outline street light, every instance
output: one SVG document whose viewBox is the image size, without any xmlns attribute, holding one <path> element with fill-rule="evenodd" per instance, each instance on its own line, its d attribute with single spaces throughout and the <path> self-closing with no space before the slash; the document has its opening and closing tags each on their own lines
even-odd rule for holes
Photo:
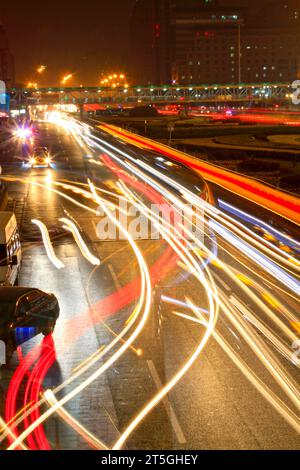
<svg viewBox="0 0 300 470">
<path fill-rule="evenodd" d="M 44 65 L 40 65 L 37 69 L 37 73 L 41 74 L 42 73 L 46 70 L 46 66 Z"/>
<path fill-rule="evenodd" d="M 37 89 L 38 87 L 37 83 L 35 82 L 30 82 L 27 84 L 27 88 L 32 88 Z"/>
<path fill-rule="evenodd" d="M 127 87 L 128 89 L 128 85 L 126 82 L 126 75 L 122 73 L 110 73 L 110 74 L 106 76 L 103 73 L 101 78 L 100 79 L 100 84 L 109 86 L 113 88 L 124 85 L 126 89 Z"/>
<path fill-rule="evenodd" d="M 61 81 L 61 82 L 64 86 L 72 77 L 73 79 L 73 75 L 72 74 L 68 74 L 66 75 L 65 75 Z"/>
</svg>

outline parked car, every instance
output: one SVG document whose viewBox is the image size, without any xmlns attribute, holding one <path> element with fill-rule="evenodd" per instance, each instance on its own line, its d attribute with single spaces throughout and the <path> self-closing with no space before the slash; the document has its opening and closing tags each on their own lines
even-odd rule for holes
<svg viewBox="0 0 300 470">
<path fill-rule="evenodd" d="M 53 332 L 59 315 L 59 304 L 57 299 L 53 293 L 46 293 L 36 288 L 24 287 L 0 287 L 0 340 L 6 344 L 6 363 L 8 363 L 13 353 L 17 346 L 40 333 L 46 336 Z"/>
<path fill-rule="evenodd" d="M 21 246 L 19 233 L 16 218 L 14 212 L 4 211 L 0 211 L 0 286 L 13 286 L 18 284 L 19 279 L 19 275 L 22 258 Z"/>
</svg>

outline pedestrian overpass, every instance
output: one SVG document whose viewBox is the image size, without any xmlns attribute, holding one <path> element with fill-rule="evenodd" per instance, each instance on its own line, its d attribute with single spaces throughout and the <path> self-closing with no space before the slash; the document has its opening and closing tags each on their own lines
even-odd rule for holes
<svg viewBox="0 0 300 470">
<path fill-rule="evenodd" d="M 9 91 L 12 106 L 19 106 L 55 104 L 74 104 L 79 106 L 85 104 L 97 104 L 107 106 L 135 106 L 139 104 L 172 104 L 231 103 L 256 103 L 260 102 L 271 103 L 276 102 L 287 104 L 291 103 L 294 91 L 292 83 L 259 83 L 261 84 L 199 85 L 182 86 L 178 85 L 170 86 L 154 86 L 106 87 L 66 87 L 26 88 L 21 89 L 13 88 Z"/>
</svg>

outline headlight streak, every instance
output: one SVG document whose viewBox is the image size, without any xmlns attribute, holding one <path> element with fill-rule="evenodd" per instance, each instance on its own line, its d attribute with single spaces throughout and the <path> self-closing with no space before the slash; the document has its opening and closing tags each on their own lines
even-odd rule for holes
<svg viewBox="0 0 300 470">
<path fill-rule="evenodd" d="M 57 408 L 57 414 L 68 424 L 80 435 L 86 440 L 86 442 L 96 449 L 99 450 L 108 450 L 108 447 L 91 433 L 62 407 Z M 55 396 L 52 391 L 48 389 L 45 391 L 44 396 L 45 399 L 51 407 L 55 406 L 58 402 Z"/>
<path fill-rule="evenodd" d="M 180 306 L 186 308 L 191 309 L 191 308 L 190 304 L 187 303 L 171 297 L 164 295 L 162 295 L 161 298 L 162 301 L 169 304 Z M 198 308 L 199 312 L 204 313 L 207 315 L 209 313 L 208 310 L 197 307 L 197 310 Z"/>
<path fill-rule="evenodd" d="M 286 374 L 281 365 L 272 355 L 268 347 L 264 345 L 264 344 L 247 322 L 246 319 L 235 314 L 231 304 L 227 301 L 226 297 L 222 294 L 220 300 L 220 304 L 223 311 L 251 348 L 257 355 L 266 368 L 271 374 L 275 380 L 298 409 L 300 406 L 300 395 L 296 385 L 290 377 Z M 230 276 L 230 270 L 224 265 L 223 268 Z M 287 333 L 293 334 L 289 329 Z M 250 289 L 248 294 L 252 296 Z M 248 289 L 245 285 L 244 289 Z M 266 308 L 262 303 L 262 307 Z M 259 299 L 257 299 L 258 303 Z"/>
<path fill-rule="evenodd" d="M 214 208 L 174 181 L 167 177 L 168 176 L 163 175 L 163 179 L 165 179 L 175 188 L 183 193 L 188 201 L 204 209 L 206 213 L 216 217 L 224 223 L 224 216 L 236 224 L 239 224 L 243 229 L 249 232 L 251 236 L 249 236 L 237 228 L 231 223 L 227 220 L 225 221 L 227 225 L 229 224 L 230 228 L 237 230 L 239 234 L 240 234 L 253 243 L 253 237 L 258 238 L 256 234 L 252 232 L 241 224 L 233 220 L 225 214 L 222 214 L 222 219 L 220 216 L 221 212 Z M 290 261 L 284 258 L 288 255 L 275 247 L 283 256 L 274 253 L 274 247 L 270 244 L 272 251 L 260 243 L 259 246 L 256 242 L 256 244 L 259 248 L 278 258 L 283 262 L 290 265 L 295 270 L 295 265 L 296 259 L 293 259 L 294 263 Z M 150 184 L 154 187 L 162 192 L 166 195 L 167 191 L 161 187 L 155 182 L 142 172 L 138 170 L 130 163 L 125 163 L 125 166 L 129 167 L 133 172 L 137 174 L 144 179 Z M 139 165 L 145 167 L 150 171 L 158 176 L 159 174 L 158 170 L 153 169 L 146 164 L 142 162 L 138 162 Z M 179 204 L 181 208 L 185 206 L 177 200 L 177 204 Z"/>
<path fill-rule="evenodd" d="M 39 227 L 40 231 L 41 231 L 42 237 L 44 244 L 45 249 L 49 259 L 52 263 L 57 269 L 61 269 L 64 268 L 64 264 L 56 257 L 49 235 L 47 228 L 41 221 L 32 218 L 31 222 Z"/>
<path fill-rule="evenodd" d="M 185 196 L 188 201 L 197 206 L 200 202 L 200 207 L 205 206 L 205 212 L 207 213 L 211 207 L 208 204 L 196 197 L 191 193 L 187 191 L 183 191 L 182 187 L 175 182 L 173 182 L 176 188 L 176 185 Z M 148 183 L 153 185 L 157 190 L 160 190 L 168 199 L 168 192 L 157 183 L 152 181 L 149 177 L 139 170 L 135 169 L 132 164 L 126 164 L 131 167 L 133 172 L 135 172 L 145 179 Z M 173 194 L 170 200 L 181 208 L 185 207 Z M 211 210 L 214 212 L 221 213 L 213 208 Z M 292 294 L 284 290 L 285 293 L 292 296 Z M 282 290 L 278 285 L 277 288 Z M 197 214 L 196 217 L 200 217 Z M 228 253 L 232 256 L 232 253 Z M 292 321 L 294 320 L 292 317 Z M 241 260 L 238 261 L 241 262 Z M 211 257 L 211 252 L 210 255 Z"/>
<path fill-rule="evenodd" d="M 193 200 L 193 202 L 197 201 L 198 206 L 201 206 L 204 211 L 219 220 L 221 219 L 223 224 L 225 223 L 239 235 L 243 236 L 248 241 L 253 242 L 253 238 L 257 240 L 260 250 L 263 250 L 280 260 L 291 267 L 300 271 L 300 267 L 294 264 L 298 261 L 266 240 L 263 240 L 265 244 L 262 244 L 259 236 L 239 222 L 233 219 L 225 213 L 222 213 L 217 209 L 201 199 L 190 191 L 183 187 L 175 181 L 165 175 L 161 175 L 158 171 L 154 169 L 146 163 L 139 161 L 135 161 L 138 165 L 155 175 L 163 181 L 167 181 L 175 189 L 189 195 Z M 134 171 L 136 171 L 132 164 L 128 163 L 126 164 Z M 266 243 L 271 249 L 264 246 Z M 294 262 L 289 261 L 291 258 Z M 143 172 L 144 178 L 146 176 Z"/>
<path fill-rule="evenodd" d="M 277 288 L 276 289 L 281 291 L 298 302 L 299 300 L 298 295 L 296 298 L 291 292 L 284 289 L 277 284 L 276 285 L 273 283 L 268 279 L 264 277 L 258 272 L 256 272 L 257 277 L 258 276 L 262 279 L 267 283 L 272 285 Z M 251 270 L 249 266 L 244 263 L 241 258 L 237 258 L 237 257 L 233 255 L 232 251 L 230 251 L 223 246 L 225 245 L 220 243 L 221 241 L 219 240 L 219 246 L 222 246 L 222 249 L 226 252 L 234 259 L 244 266 L 247 270 Z M 190 195 L 186 194 L 183 191 L 183 195 L 187 201 L 197 206 L 197 202 L 195 198 L 190 197 Z M 201 200 L 200 205 L 204 202 L 202 201 Z M 254 260 L 250 260 L 251 262 Z M 207 212 L 207 210 L 204 211 Z"/>
<path fill-rule="evenodd" d="M 208 297 L 209 309 L 209 319 L 206 331 L 198 346 L 190 357 L 180 369 L 173 377 L 149 402 L 138 414 L 128 426 L 114 445 L 112 449 L 116 450 L 121 449 L 125 442 L 131 434 L 152 409 L 158 405 L 159 403 L 181 379 L 194 363 L 196 361 L 208 340 L 216 323 L 218 314 L 218 300 L 213 300 L 212 292 L 215 288 L 214 283 L 207 268 L 206 269 L 212 285 L 212 287 L 208 282 L 192 256 L 186 248 L 183 243 L 178 240 L 171 231 L 160 226 L 161 218 L 156 214 L 152 213 L 147 207 L 140 203 L 136 203 L 142 213 L 150 218 L 165 239 L 189 268 L 198 281 L 202 284 Z M 133 195 L 122 183 L 123 190 L 135 200 Z"/>
<path fill-rule="evenodd" d="M 50 188 L 41 184 L 37 183 L 34 183 L 30 181 L 29 184 L 34 184 L 57 193 L 61 196 L 66 198 L 75 204 L 85 208 L 85 209 L 90 210 L 96 214 L 97 212 L 92 209 L 79 203 L 77 203 L 77 201 L 71 198 L 63 193 L 57 191 L 50 187 Z M 25 414 L 25 417 L 37 408 L 37 406 L 34 406 L 30 411 Z M 6 432 L 4 436 L 2 436 L 1 441 L 3 440 L 8 433 Z M 20 423 L 19 422 L 14 423 L 14 427 L 15 426 Z M 72 381 L 72 377 L 68 382 Z M 14 416 L 12 415 L 14 414 L 10 413 L 11 416 Z M 65 386 L 63 385 L 61 388 L 62 388 Z M 22 182 L 24 181 L 22 180 L 21 180 Z M 101 354 L 100 358 L 102 356 Z M 41 403 L 42 402 L 38 403 L 41 404 Z M 10 178 L 5 178 L 8 179 Z M 99 356 L 98 359 L 99 361 Z"/>
<path fill-rule="evenodd" d="M 256 263 L 275 278 L 278 279 L 291 290 L 300 296 L 300 284 L 282 270 L 276 266 L 273 262 L 268 260 L 265 256 L 259 253 L 256 249 L 252 248 L 236 236 L 231 234 L 227 229 L 223 228 L 220 224 L 215 222 L 211 220 L 209 223 L 210 227 L 214 230 L 232 245 L 237 247 L 242 253 L 247 254 L 249 258 L 256 261 Z"/>
<path fill-rule="evenodd" d="M 269 308 L 265 309 L 265 306 L 261 301 L 260 305 L 264 310 L 268 312 L 268 314 L 273 313 L 268 309 Z M 284 252 L 279 253 L 284 256 L 285 256 Z M 240 288 L 242 284 L 243 286 L 243 283 L 238 283 L 240 286 Z M 248 294 L 250 292 L 249 288 L 248 290 Z M 255 297 L 254 295 L 254 299 L 257 300 Z M 221 266 L 223 267 L 223 262 Z M 227 273 L 228 274 L 229 274 L 228 270 Z M 294 265 L 293 268 L 294 270 Z M 273 318 L 274 320 L 274 317 Z"/>
<path fill-rule="evenodd" d="M 288 353 L 288 348 L 272 333 L 264 323 L 259 320 L 248 310 L 233 297 L 230 298 L 231 304 L 221 292 L 221 301 L 212 280 L 213 274 L 206 270 L 206 274 L 210 280 L 211 285 L 204 275 L 204 282 L 206 282 L 209 290 L 207 295 L 211 295 L 212 303 L 217 302 L 217 309 L 219 305 L 226 315 L 262 362 L 276 381 L 295 405 L 299 402 L 299 394 L 296 387 L 269 350 L 257 336 L 255 328 L 259 329 L 282 352 Z M 178 237 L 174 237 L 174 227 L 169 226 L 170 230 L 166 228 L 165 221 L 162 222 L 155 214 L 151 214 L 145 205 L 138 201 L 136 197 L 128 190 L 124 184 L 120 184 L 122 191 L 130 195 L 129 199 L 125 197 L 124 200 L 129 200 L 139 207 L 144 209 L 148 218 L 152 216 L 158 227 L 162 229 L 162 236 L 172 247 L 181 258 L 187 257 L 181 265 L 190 273 L 192 268 L 192 274 L 198 273 L 199 267 L 198 261 L 194 265 L 194 258 L 186 249 L 184 245 L 188 245 L 193 254 L 197 256 L 198 260 L 204 265 L 205 262 L 195 248 L 191 246 L 187 240 L 180 233 L 180 237 L 183 241 L 178 241 Z M 290 424 L 293 428 L 299 432 L 299 421 L 295 415 L 254 373 L 251 369 L 238 358 L 234 350 L 227 344 L 223 342 L 223 349 L 250 381 Z M 242 280 L 237 277 L 237 270 L 228 267 L 222 262 L 209 250 L 196 240 L 197 245 L 201 247 L 207 257 L 211 256 L 219 265 L 218 267 L 234 281 L 274 322 L 291 338 L 296 337 L 277 317 L 250 289 Z M 241 236 L 249 239 L 251 237 L 255 238 L 259 244 L 259 249 L 266 251 L 268 243 L 264 239 L 262 245 L 258 236 L 248 229 L 248 235 L 244 233 L 245 227 L 241 224 L 228 216 L 228 215 L 216 210 L 200 199 L 181 186 L 174 182 L 174 184 L 186 200 L 197 200 L 197 204 L 205 208 L 206 214 L 211 213 L 212 217 L 216 217 L 221 223 L 231 227 L 236 233 L 242 232 Z M 111 156 L 124 166 L 133 172 L 161 193 L 174 204 L 174 195 L 129 163 L 122 161 L 117 157 L 111 153 Z M 146 415 L 158 403 L 155 403 L 151 409 L 145 408 L 140 412 L 144 415 L 139 414 L 120 438 L 115 445 L 115 449 L 119 441 L 121 446 Z M 82 196 L 92 200 L 96 203 L 101 200 L 109 213 L 108 208 L 114 208 L 114 205 L 109 202 L 99 198 L 93 185 L 91 185 L 91 190 L 94 195 L 94 198 L 89 192 L 76 189 L 76 187 L 71 185 L 67 188 L 66 184 L 65 189 L 69 189 Z M 76 370 L 79 376 L 83 371 L 87 369 L 104 355 L 104 349 L 92 355 L 90 363 L 89 358 L 80 365 Z M 288 264 L 291 257 L 278 248 L 269 243 L 273 251 L 269 250 L 270 255 L 282 261 L 283 263 Z M 93 142 L 88 129 L 79 124 L 83 128 L 76 130 L 81 138 L 89 145 L 101 147 Z M 64 383 L 54 391 L 47 391 L 52 402 L 50 410 L 56 407 L 57 411 L 64 413 L 64 409 L 60 407 L 60 401 L 57 401 L 53 392 L 64 387 Z M 97 214 L 97 212 L 90 208 L 79 203 L 63 193 L 56 191 L 56 193 L 70 200 L 77 205 L 83 207 L 91 212 Z M 188 304 L 197 317 L 202 316 L 202 311 L 188 300 Z M 283 307 L 275 298 L 273 306 L 265 295 L 264 300 L 270 304 L 274 308 L 278 306 L 282 309 Z M 117 149 L 112 146 L 111 147 L 119 153 L 123 153 L 125 157 L 138 164 L 138 161 Z M 5 424 L 6 434 L 9 434 L 15 439 L 13 431 Z M 193 239 L 192 235 L 183 226 L 182 228 L 189 240 Z M 208 328 L 209 323 L 206 319 L 197 321 Z M 114 193 L 98 188 L 97 189 L 112 196 L 117 197 Z M 136 322 L 137 318 L 134 311 L 132 319 L 131 326 Z M 270 284 L 269 280 L 263 278 L 259 273 L 254 273 Z M 211 334 L 214 336 L 219 334 L 212 328 Z M 122 332 L 118 337 L 118 341 L 124 342 L 123 338 L 121 338 Z M 180 207 L 178 201 L 183 204 L 177 197 L 175 203 Z M 259 286 L 254 283 L 249 286 L 258 288 Z M 182 314 L 177 315 L 184 316 L 188 321 L 188 315 Z M 291 262 L 290 264 L 295 271 L 295 264 Z M 19 440 L 23 441 L 25 437 L 20 436 Z M 74 381 L 74 376 L 67 380 Z M 288 292 L 282 291 L 290 296 L 292 295 Z M 88 431 L 81 429 L 83 434 Z M 37 183 L 31 183 L 39 186 L 43 186 Z M 289 312 L 285 310 L 285 317 Z M 236 321 L 240 328 L 236 328 Z M 24 445 L 22 441 L 18 447 Z M 155 396 L 152 401 L 158 400 Z M 72 416 L 67 418 L 73 420 Z M 51 188 L 44 186 L 48 190 Z M 161 226 L 161 221 L 163 224 L 163 229 Z M 35 426 L 35 422 L 30 426 Z M 111 145 L 106 142 L 105 145 Z M 40 403 L 45 401 L 44 398 Z M 242 227 L 240 231 L 238 227 Z M 274 249 L 277 253 L 273 253 Z M 241 260 L 237 260 L 242 264 Z M 278 289 L 282 290 L 278 285 Z"/>
<path fill-rule="evenodd" d="M 295 244 L 300 251 L 300 243 L 294 239 L 278 230 L 274 228 L 262 220 L 257 218 L 252 215 L 245 212 L 221 199 L 218 200 L 220 207 L 225 209 L 237 216 L 254 225 L 256 224 L 262 227 L 268 231 L 280 240 L 287 244 L 293 248 Z"/>
<path fill-rule="evenodd" d="M 93 265 L 100 265 L 100 260 L 90 252 L 83 239 L 75 223 L 70 220 L 66 218 L 60 218 L 62 219 L 58 219 L 64 224 L 63 227 L 67 230 L 68 230 L 72 233 L 77 244 L 83 256 Z"/>
<path fill-rule="evenodd" d="M 269 308 L 265 307 L 265 305 L 254 294 L 248 289 L 247 292 L 256 303 L 263 309 L 265 313 L 267 313 L 270 318 L 280 327 L 282 331 L 284 331 L 287 336 L 293 341 L 297 338 L 293 331 L 288 328 Z M 194 240 L 195 244 L 196 242 L 200 247 L 199 243 L 192 234 L 188 233 L 187 232 L 187 236 Z M 181 208 L 181 202 L 177 200 L 177 198 L 173 196 L 172 198 L 173 202 L 173 203 L 178 204 Z M 182 230 L 186 231 L 185 227 L 181 226 Z M 159 186 L 156 182 L 156 188 L 160 189 L 159 188 Z M 282 349 L 286 350 L 285 346 L 283 345 Z M 166 192 L 163 188 L 163 193 L 165 194 Z M 207 252 L 209 253 L 207 249 L 204 247 Z M 291 315 L 289 315 L 290 320 L 291 319 Z M 141 171 L 140 174 L 144 175 Z M 147 178 L 147 181 L 149 181 L 149 178 Z M 132 166 L 131 164 L 128 165 Z M 233 280 L 235 280 L 234 277 Z"/>
<path fill-rule="evenodd" d="M 0 433 L 5 432 L 8 437 L 13 441 L 14 441 L 17 439 L 17 435 L 11 430 L 10 425 L 12 423 L 6 423 L 0 416 L 0 424 L 1 426 Z M 20 443 L 20 448 L 23 450 L 29 450 L 27 446 L 23 443 Z M 20 414 L 18 413 L 14 419 Z M 20 410 L 23 411 L 25 410 Z"/>
<path fill-rule="evenodd" d="M 299 417 L 270 389 L 238 355 L 236 352 L 215 328 L 212 332 L 212 336 L 218 343 L 232 361 L 250 382 L 261 394 L 277 411 L 295 431 L 299 433 L 300 431 Z M 194 305 L 190 303 L 191 308 L 196 316 L 194 317 L 184 314 L 175 311 L 176 315 L 195 323 L 202 325 L 207 325 L 207 320 Z"/>
<path fill-rule="evenodd" d="M 58 392 L 64 388 L 68 384 L 74 380 L 81 375 L 81 373 L 85 372 L 89 367 L 84 367 L 83 369 L 79 370 L 77 374 L 72 377 L 68 378 L 65 382 L 57 387 L 53 392 L 54 393 Z M 164 256 L 164 260 L 159 264 L 159 277 L 156 273 L 155 269 L 151 268 L 151 273 L 155 282 L 157 282 L 157 279 L 160 279 L 162 274 L 165 263 L 168 258 Z M 10 388 L 12 388 L 13 393 L 17 393 L 19 387 L 15 385 L 15 381 L 13 382 L 15 378 L 13 375 L 13 379 L 10 383 Z M 44 403 L 44 398 L 35 405 L 30 409 L 30 412 L 25 412 L 26 416 L 31 413 L 32 410 L 38 407 Z M 22 422 L 23 418 L 22 417 L 14 423 L 14 427 L 18 425 Z M 1 436 L 0 441 L 3 441 L 7 435 L 7 432 Z M 130 303 L 132 303 L 135 298 L 135 296 L 130 295 Z M 128 298 L 123 305 L 128 305 Z M 98 356 L 99 360 L 102 356 L 102 354 Z M 106 351 L 107 352 L 111 345 L 109 345 Z M 28 354 L 31 358 L 32 352 Z M 28 361 L 27 356 L 26 358 L 26 364 Z M 89 361 L 84 361 L 86 364 Z M 20 380 L 22 380 L 22 376 Z"/>
<path fill-rule="evenodd" d="M 259 337 L 251 325 L 242 317 L 236 312 L 237 308 L 234 302 L 229 302 L 223 295 L 221 301 L 223 311 L 235 327 L 242 335 L 245 340 L 267 369 L 281 388 L 290 399 L 296 407 L 298 409 L 300 409 L 300 394 L 297 386 L 284 370 L 282 366 L 277 359 L 275 359 L 269 348 Z M 239 308 L 237 312 L 240 312 Z"/>
<path fill-rule="evenodd" d="M 271 331 L 268 327 L 263 321 L 259 320 L 247 309 L 243 306 L 239 305 L 236 306 L 244 314 L 244 318 L 248 321 L 269 340 L 282 355 L 284 357 L 289 361 L 291 360 L 291 351 L 290 346 L 286 346 L 278 336 Z"/>
<path fill-rule="evenodd" d="M 223 272 L 228 275 L 230 279 L 236 283 L 245 293 L 268 317 L 273 321 L 290 340 L 292 343 L 297 337 L 294 332 L 284 323 L 281 320 L 275 313 L 266 306 L 258 296 L 253 293 L 251 289 L 242 281 L 236 275 L 233 269 L 225 263 L 218 259 L 218 263 Z M 190 235 L 191 239 L 202 249 L 205 251 L 209 251 L 206 247 L 201 245 L 197 239 L 191 233 Z M 185 227 L 183 225 L 181 230 L 186 231 Z"/>
<path fill-rule="evenodd" d="M 214 182 L 234 194 L 242 195 L 242 197 L 251 201 L 299 225 L 300 224 L 299 209 L 299 202 L 294 196 L 287 194 L 282 195 L 280 191 L 274 188 L 267 187 L 263 184 L 256 180 L 251 179 L 239 174 L 230 172 L 218 167 L 202 161 L 194 159 L 182 152 L 177 151 L 167 146 L 146 138 L 143 138 L 127 131 L 118 129 L 114 126 L 107 124 L 102 124 L 97 127 L 102 129 L 106 132 L 124 140 L 127 138 L 129 143 L 136 146 L 140 145 L 147 149 L 153 150 L 164 155 L 181 162 L 192 168 L 203 176 L 209 181 Z"/>
<path fill-rule="evenodd" d="M 237 328 L 249 345 L 255 352 L 270 373 L 286 394 L 295 405 L 299 407 L 299 394 L 295 385 L 287 375 L 278 362 L 273 358 L 268 350 L 254 332 L 249 333 L 249 324 L 248 326 L 244 319 L 244 326 Z M 229 309 L 224 301 L 220 304 L 231 322 L 237 327 L 238 321 L 231 313 L 232 307 L 231 305 Z M 203 249 L 208 250 L 196 239 L 193 240 Z M 273 313 L 261 302 L 263 308 L 268 311 L 273 315 Z M 294 336 L 294 334 L 287 328 L 287 334 Z M 252 295 L 252 297 L 259 302 L 259 299 Z M 119 185 L 124 188 L 124 183 Z M 244 290 L 249 288 L 243 286 Z M 230 269 L 226 271 L 230 274 Z M 193 238 L 192 234 L 188 235 Z M 252 294 L 251 291 L 248 293 Z M 234 278 L 233 275 L 230 276 Z"/>
<path fill-rule="evenodd" d="M 221 220 L 224 225 L 224 216 L 227 220 L 225 222 L 232 229 L 253 243 L 253 238 L 259 239 L 258 240 L 259 245 L 256 243 L 260 250 L 263 250 L 279 259 L 284 263 L 290 265 L 294 270 L 298 267 L 294 265 L 298 261 L 294 258 L 292 258 L 278 248 L 273 246 L 272 244 L 264 240 L 267 243 L 272 247 L 272 251 L 266 247 L 260 241 L 258 236 L 253 232 L 238 222 L 232 219 L 227 214 L 223 214 L 221 219 L 221 212 L 196 196 L 192 193 L 184 188 L 179 184 L 166 176 L 164 174 L 162 179 L 166 179 L 171 186 L 183 193 L 188 201 L 201 207 L 208 214 Z M 143 162 L 135 162 L 149 171 L 159 177 L 159 172 Z M 132 164 L 128 163 L 126 165 L 134 172 L 144 176 L 142 177 L 147 179 L 149 183 L 150 179 L 143 173 L 138 171 Z M 235 225 L 240 226 L 244 231 L 239 230 Z M 281 254 L 274 253 L 274 250 L 279 252 Z M 152 179 L 151 185 L 155 184 Z M 249 232 L 248 236 L 245 232 Z M 289 259 L 285 258 L 289 256 Z"/>
<path fill-rule="evenodd" d="M 73 381 L 76 377 L 81 375 L 81 374 L 98 360 L 114 346 L 114 342 L 109 346 L 94 359 L 96 360 L 91 361 L 87 367 L 84 367 L 79 370 L 78 373 L 66 380 L 64 383 L 57 387 L 55 391 L 58 391 L 62 389 L 69 383 Z M 30 181 L 30 184 L 34 184 L 37 186 L 50 190 L 63 197 L 70 201 L 76 205 L 97 214 L 97 212 L 87 206 L 79 203 L 74 199 L 70 197 L 59 191 L 55 190 L 51 187 L 46 186 L 35 182 L 34 183 Z M 26 416 L 41 405 L 43 402 L 43 400 L 39 400 L 41 401 L 31 408 L 30 412 L 26 412 Z M 14 423 L 14 427 L 18 425 L 22 421 L 22 417 Z M 6 176 L 5 179 L 14 181 L 16 178 Z M 7 432 L 1 437 L 0 442 L 7 436 Z M 124 329 L 122 333 L 124 336 L 126 332 L 130 325 L 129 324 L 125 331 Z M 108 207 L 111 207 L 111 205 L 108 201 L 104 201 L 106 202 Z M 26 180 L 22 179 L 18 178 L 22 182 L 29 182 Z M 122 339 L 120 334 L 119 341 Z M 161 273 L 164 272 L 160 268 Z M 16 390 L 19 388 L 17 387 L 14 389 Z M 154 269 L 153 274 L 154 276 Z"/>
<path fill-rule="evenodd" d="M 23 432 L 10 446 L 7 450 L 13 450 L 31 434 L 35 429 L 58 409 L 82 391 L 95 380 L 100 376 L 119 359 L 135 340 L 143 328 L 150 312 L 151 300 L 151 284 L 150 277 L 147 266 L 139 249 L 130 235 L 112 215 L 95 191 L 93 186 L 91 183 L 91 191 L 98 200 L 99 204 L 110 219 L 117 225 L 119 229 L 127 239 L 139 261 L 141 276 L 141 291 L 139 303 L 139 309 L 137 309 L 137 313 L 142 310 L 142 306 L 144 305 L 141 319 L 133 332 L 121 347 L 104 363 L 92 374 L 85 380 L 48 410 L 42 414 L 39 418 L 26 429 Z M 126 326 L 125 330 L 129 330 L 132 325 L 137 319 L 133 318 L 131 323 Z M 115 338 L 110 345 L 115 344 L 119 342 L 118 338 Z M 105 350 L 102 353 L 103 356 Z"/>
</svg>

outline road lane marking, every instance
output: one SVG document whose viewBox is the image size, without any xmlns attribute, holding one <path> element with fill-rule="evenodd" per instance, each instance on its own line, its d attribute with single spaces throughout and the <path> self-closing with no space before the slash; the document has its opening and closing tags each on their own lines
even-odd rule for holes
<svg viewBox="0 0 300 470">
<path fill-rule="evenodd" d="M 168 416 L 179 443 L 184 444 L 187 442 L 184 434 L 173 407 L 167 395 L 162 401 L 165 407 Z M 161 390 L 163 386 L 160 380 L 159 375 L 152 360 L 147 360 L 147 364 L 149 368 L 152 378 L 158 390 Z"/>
</svg>

